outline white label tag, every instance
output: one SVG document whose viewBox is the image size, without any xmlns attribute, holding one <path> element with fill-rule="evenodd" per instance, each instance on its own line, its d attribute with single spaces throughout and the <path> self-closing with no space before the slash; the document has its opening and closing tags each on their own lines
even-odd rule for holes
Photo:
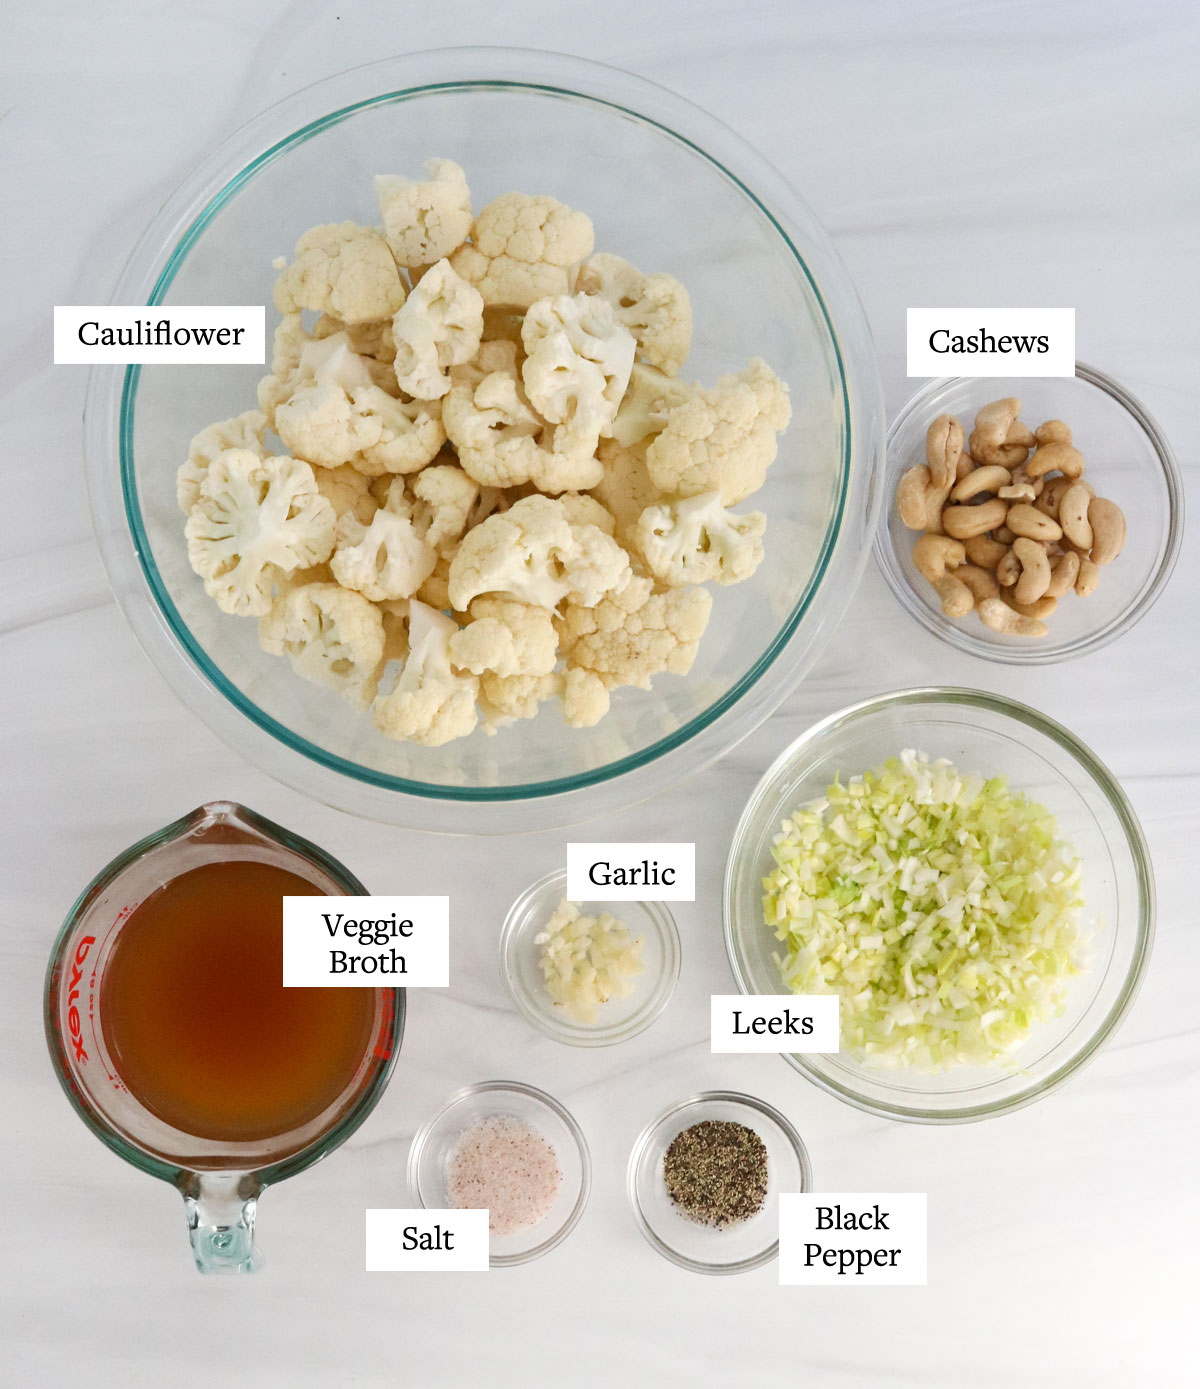
<svg viewBox="0 0 1200 1389">
<path fill-rule="evenodd" d="M 909 377 L 959 376 L 1073 377 L 1075 373 L 1075 308 L 908 308 L 907 313 L 907 373 Z"/>
<path fill-rule="evenodd" d="M 489 1267 L 489 1212 L 485 1209 L 429 1209 L 367 1208 L 366 1213 L 365 1269 L 369 1272 L 416 1271 L 487 1271 Z"/>
<path fill-rule="evenodd" d="M 449 898 L 444 896 L 285 896 L 283 900 L 283 984 L 287 987 L 359 986 L 372 987 L 447 987 L 449 982 Z"/>
<path fill-rule="evenodd" d="M 230 306 L 54 306 L 54 364 L 164 364 L 191 365 L 225 363 L 265 363 L 265 308 L 262 304 Z"/>
<path fill-rule="evenodd" d="M 695 901 L 695 843 L 569 843 L 567 847 L 567 898 L 579 904 L 594 901 Z"/>
<path fill-rule="evenodd" d="M 864 1193 L 841 1194 L 786 1193 L 780 1195 L 779 1281 L 783 1285 L 926 1285 L 927 1281 L 927 1196 L 923 1193 Z"/>
<path fill-rule="evenodd" d="M 788 995 L 775 996 L 711 995 L 711 1052 L 716 1053 L 836 1053 L 839 1049 L 839 997 L 835 995 Z"/>
</svg>

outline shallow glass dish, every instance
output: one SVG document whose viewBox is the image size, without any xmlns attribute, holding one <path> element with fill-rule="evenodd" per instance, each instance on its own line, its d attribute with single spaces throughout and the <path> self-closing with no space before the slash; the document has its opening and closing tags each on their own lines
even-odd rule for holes
<svg viewBox="0 0 1200 1389">
<path fill-rule="evenodd" d="M 577 1225 L 588 1200 L 591 1181 L 590 1155 L 582 1130 L 567 1109 L 547 1093 L 519 1082 L 487 1081 L 466 1087 L 453 1094 L 444 1107 L 429 1119 L 413 1138 L 408 1161 L 408 1181 L 413 1198 L 423 1208 L 445 1209 L 453 1206 L 447 1191 L 448 1164 L 462 1133 L 488 1117 L 505 1116 L 528 1124 L 554 1147 L 562 1179 L 555 1203 L 546 1216 L 526 1230 L 503 1236 L 491 1235 L 489 1265 L 499 1267 L 524 1263 L 544 1255 L 563 1241 Z"/>
<path fill-rule="evenodd" d="M 558 869 L 527 888 L 509 910 L 500 937 L 500 973 L 518 1011 L 535 1027 L 558 1041 L 577 1046 L 598 1047 L 626 1041 L 649 1027 L 664 1011 L 674 991 L 680 971 L 681 949 L 677 927 L 666 904 L 592 898 L 575 904 L 586 914 L 597 915 L 606 911 L 626 924 L 635 938 L 641 938 L 643 969 L 628 997 L 611 999 L 600 1007 L 597 1022 L 589 1024 L 573 1021 L 551 1000 L 540 966 L 540 947 L 534 940 L 566 895 L 567 871 Z"/>
<path fill-rule="evenodd" d="M 734 1092 L 704 1092 L 669 1107 L 642 1131 L 632 1148 L 627 1171 L 627 1189 L 636 1223 L 648 1242 L 667 1259 L 693 1271 L 711 1274 L 732 1274 L 758 1267 L 778 1256 L 779 1194 L 812 1190 L 812 1174 L 807 1151 L 797 1131 L 781 1113 L 761 1100 Z M 708 1120 L 737 1122 L 757 1132 L 767 1149 L 768 1191 L 760 1212 L 744 1222 L 721 1229 L 704 1226 L 685 1217 L 671 1200 L 664 1178 L 664 1160 L 667 1149 L 680 1132 Z"/>
<path fill-rule="evenodd" d="M 379 170 L 417 172 L 432 154 L 456 159 L 467 170 L 476 209 L 509 188 L 550 193 L 593 216 L 597 246 L 680 277 L 691 293 L 696 329 L 686 375 L 710 383 L 759 354 L 790 384 L 794 418 L 755 505 L 769 516 L 766 559 L 750 581 L 717 591 L 712 620 L 691 674 L 658 678 L 652 691 L 620 690 L 610 715 L 593 729 L 568 729 L 551 703 L 537 718 L 435 749 L 388 741 L 335 694 L 297 677 L 286 661 L 260 651 L 255 622 L 221 614 L 188 565 L 174 474 L 198 428 L 252 406 L 262 367 L 248 365 L 95 367 L 90 378 L 85 427 L 88 481 L 98 542 L 121 607 L 146 651 L 180 697 L 230 744 L 280 780 L 340 808 L 386 821 L 448 832 L 508 832 L 560 825 L 641 800 L 715 760 L 766 718 L 809 668 L 853 594 L 878 516 L 883 443 L 882 398 L 867 322 L 845 270 L 808 207 L 777 171 L 717 120 L 648 81 L 582 60 L 517 50 L 458 49 L 411 55 L 356 69 L 307 89 L 259 116 L 207 159 L 165 205 L 135 249 L 112 297 L 120 304 L 268 304 L 268 340 L 278 317 L 271 305 L 272 258 L 289 251 L 302 230 L 334 219 L 376 220 L 371 176 Z"/>
<path fill-rule="evenodd" d="M 1077 362 L 1074 378 L 949 378 L 930 381 L 903 408 L 889 427 L 883 505 L 875 542 L 876 560 L 900 605 L 928 631 L 969 654 L 1012 664 L 1039 665 L 1076 657 L 1103 647 L 1124 633 L 1146 614 L 1166 585 L 1176 561 L 1183 534 L 1184 510 L 1182 479 L 1170 445 L 1144 406 L 1115 380 L 1095 368 Z M 959 619 L 945 616 L 933 587 L 918 573 L 911 557 L 918 534 L 902 524 L 894 502 L 897 484 L 908 467 L 925 462 L 925 436 L 930 423 L 944 412 L 958 417 L 968 435 L 977 412 L 986 402 L 1012 395 L 1023 400 L 1022 418 L 1032 429 L 1052 417 L 1065 420 L 1087 462 L 1085 479 L 1122 508 L 1127 520 L 1126 544 L 1117 559 L 1101 569 L 1098 588 L 1084 600 L 1069 592 L 1046 622 L 1048 635 L 1034 640 L 991 631 L 973 612 Z"/>
<path fill-rule="evenodd" d="M 861 1109 L 887 1117 L 934 1124 L 983 1119 L 1021 1107 L 1049 1094 L 1092 1058 L 1115 1032 L 1135 998 L 1150 956 L 1155 920 L 1155 889 L 1148 848 L 1132 807 L 1109 770 L 1070 731 L 1023 704 L 978 691 L 934 687 L 890 693 L 835 713 L 806 732 L 781 754 L 752 794 L 733 837 L 725 878 L 724 916 L 727 951 L 737 984 L 745 994 L 785 993 L 774 957 L 781 944 L 762 918 L 762 880 L 775 866 L 770 849 L 785 817 L 801 804 L 822 795 L 834 778 L 859 774 L 907 748 L 950 759 L 964 772 L 1006 776 L 1011 786 L 1049 808 L 1083 860 L 1084 918 L 1092 930 L 1090 966 L 1072 982 L 1064 1016 L 1037 1027 L 1002 1067 L 964 1067 L 936 1074 L 864 1066 L 846 1054 L 784 1057 L 821 1088 Z"/>
</svg>

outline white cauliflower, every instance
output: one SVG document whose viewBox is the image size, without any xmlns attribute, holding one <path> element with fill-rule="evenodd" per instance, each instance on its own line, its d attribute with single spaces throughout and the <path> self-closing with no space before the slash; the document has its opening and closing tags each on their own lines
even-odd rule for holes
<svg viewBox="0 0 1200 1389">
<path fill-rule="evenodd" d="M 294 367 L 273 394 L 278 397 L 273 414 L 273 426 L 293 455 L 327 468 L 335 468 L 355 457 L 362 449 L 379 441 L 382 426 L 356 409 L 350 395 L 355 391 L 373 389 L 367 361 L 352 351 L 346 334 L 336 334 L 321 340 L 304 339 Z"/>
<path fill-rule="evenodd" d="M 444 400 L 442 412 L 443 425 L 465 471 L 483 486 L 510 487 L 531 484 L 540 491 L 554 493 L 570 490 L 587 490 L 600 480 L 603 469 L 594 455 L 594 446 L 570 436 L 565 426 L 549 426 L 532 408 L 517 377 L 514 354 L 512 367 L 491 371 L 481 377 L 477 368 L 469 367 L 452 369 L 452 388 Z M 510 343 L 489 343 L 485 348 L 512 348 Z"/>
<path fill-rule="evenodd" d="M 719 492 L 712 492 L 644 509 L 637 526 L 637 547 L 651 573 L 661 582 L 673 587 L 714 581 L 725 586 L 751 577 L 762 560 L 766 517 L 761 511 L 738 516 L 722 506 Z"/>
<path fill-rule="evenodd" d="M 630 330 L 645 361 L 672 377 L 679 371 L 690 351 L 692 328 L 691 306 L 687 291 L 680 281 L 665 273 L 645 274 L 616 255 L 595 252 L 581 265 L 575 283 L 576 290 L 602 298 L 611 305 L 618 321 Z"/>
<path fill-rule="evenodd" d="M 413 496 L 412 518 L 425 543 L 439 551 L 460 539 L 475 518 L 481 497 L 481 487 L 460 468 L 451 464 L 436 464 L 425 468 L 412 479 L 411 488 Z"/>
<path fill-rule="evenodd" d="M 379 476 L 385 473 L 410 474 L 423 468 L 438 454 L 446 440 L 438 402 L 397 400 L 375 385 L 354 390 L 351 397 L 354 412 L 369 425 L 377 428 L 376 437 L 361 448 L 360 455 L 353 459 L 354 466 L 369 476 Z"/>
<path fill-rule="evenodd" d="M 204 581 L 206 591 L 224 612 L 236 615 L 263 616 L 270 608 L 274 584 L 281 575 L 328 560 L 333 549 L 335 518 L 332 506 L 318 491 L 312 468 L 307 463 L 288 457 L 262 457 L 248 449 L 230 449 L 218 455 L 211 463 L 186 526 L 189 563 Z"/>
<path fill-rule="evenodd" d="M 385 736 L 434 747 L 471 733 L 478 721 L 479 678 L 453 671 L 448 642 L 459 629 L 453 620 L 415 600 L 410 603 L 408 625 L 408 655 L 390 695 L 378 695 L 373 706 L 376 725 Z"/>
<path fill-rule="evenodd" d="M 245 449 L 265 458 L 266 452 L 263 440 L 267 425 L 266 417 L 261 411 L 251 410 L 233 418 L 211 424 L 194 436 L 190 442 L 187 460 L 179 467 L 176 477 L 176 493 L 179 506 L 185 514 L 189 513 L 199 499 L 202 485 L 210 464 L 216 456 L 230 448 Z"/>
<path fill-rule="evenodd" d="M 409 268 L 428 266 L 448 256 L 466 240 L 472 221 L 470 195 L 464 170 L 452 160 L 435 158 L 424 162 L 427 180 L 413 180 L 399 175 L 376 175 L 374 182 L 384 233 L 397 265 Z"/>
<path fill-rule="evenodd" d="M 454 609 L 466 612 L 473 599 L 483 594 L 503 594 L 550 610 L 569 597 L 573 602 L 590 605 L 624 582 L 630 572 L 628 557 L 615 541 L 594 525 L 571 526 L 562 503 L 538 494 L 518 500 L 507 512 L 492 516 L 467 533 L 450 565 L 449 594 Z"/>
<path fill-rule="evenodd" d="M 298 383 L 298 371 L 304 347 L 313 340 L 302 328 L 302 314 L 298 311 L 284 315 L 274 332 L 271 371 L 259 381 L 257 389 L 258 404 L 270 428 L 275 428 L 275 413 L 277 406 L 291 395 Z"/>
<path fill-rule="evenodd" d="M 653 580 L 632 575 L 618 591 L 607 593 L 595 607 L 568 603 L 558 624 L 561 650 L 566 659 L 568 672 L 574 667 L 593 673 L 609 691 L 625 685 L 649 690 L 653 676 L 663 671 L 685 675 L 691 668 L 711 611 L 711 594 L 703 586 L 655 593 Z"/>
<path fill-rule="evenodd" d="M 686 400 L 670 409 L 665 426 L 647 448 L 647 467 L 654 485 L 667 494 L 687 497 L 718 490 L 725 505 L 734 505 L 759 489 L 777 452 L 777 433 L 786 428 L 792 414 L 786 386 L 762 360 L 754 358 L 742 372 L 721 377 L 712 389 L 697 388 Z"/>
<path fill-rule="evenodd" d="M 557 659 L 557 638 L 551 613 L 546 609 L 503 597 L 478 597 L 470 605 L 470 622 L 450 638 L 450 651 L 454 665 L 478 675 L 490 672 L 502 677 L 521 675 L 540 676 L 553 672 Z"/>
<path fill-rule="evenodd" d="M 479 349 L 483 327 L 483 300 L 478 291 L 454 272 L 448 260 L 441 259 L 426 272 L 392 320 L 395 375 L 400 388 L 410 396 L 428 401 L 445 395 L 452 385 L 444 369 L 471 361 Z"/>
<path fill-rule="evenodd" d="M 294 671 L 311 682 L 336 690 L 358 710 L 365 710 L 374 698 L 384 654 L 384 622 L 379 610 L 367 598 L 332 583 L 311 583 L 293 589 L 275 600 L 268 614 L 259 620 L 259 642 L 265 652 L 287 655 Z"/>
<path fill-rule="evenodd" d="M 487 305 L 526 309 L 540 298 L 567 294 L 573 267 L 589 255 L 595 243 L 591 218 L 549 197 L 510 192 L 494 200 L 479 213 L 471 230 L 472 243 L 459 247 L 450 258 L 455 271 L 479 290 Z"/>
<path fill-rule="evenodd" d="M 354 324 L 347 324 L 332 315 L 324 314 L 314 324 L 312 337 L 318 341 L 341 333 L 345 335 L 350 348 L 357 355 L 371 358 L 380 364 L 389 365 L 395 361 L 395 345 L 392 333 L 392 319 L 377 320 Z"/>
<path fill-rule="evenodd" d="M 318 491 L 330 502 L 337 518 L 348 513 L 365 526 L 371 521 L 378 505 L 371 493 L 369 479 L 350 465 L 346 464 L 332 469 L 316 466 L 314 470 Z"/>
<path fill-rule="evenodd" d="M 635 363 L 632 369 L 628 386 L 619 406 L 612 428 L 612 436 L 622 447 L 630 447 L 660 432 L 665 425 L 670 410 L 688 398 L 693 388 L 651 366 Z"/>
<path fill-rule="evenodd" d="M 611 436 L 613 421 L 629 382 L 636 346 L 632 334 L 615 319 L 611 306 L 604 300 L 582 295 L 538 299 L 526 312 L 521 336 L 526 355 L 521 370 L 526 392 L 532 405 L 546 420 L 563 426 L 567 436 L 594 452 L 600 436 Z"/>
<path fill-rule="evenodd" d="M 568 667 L 565 674 L 562 691 L 563 713 L 565 722 L 572 727 L 591 727 L 600 722 L 609 712 L 611 701 L 609 691 L 600 676 L 579 666 Z"/>
<path fill-rule="evenodd" d="M 381 506 L 365 527 L 350 514 L 342 515 L 336 526 L 336 548 L 330 563 L 336 580 L 345 587 L 359 592 L 372 601 L 404 599 L 414 595 L 437 565 L 437 552 L 422 540 L 409 517 Z"/>
<path fill-rule="evenodd" d="M 304 233 L 296 244 L 294 261 L 283 269 L 275 285 L 274 302 L 281 313 L 290 314 L 305 309 L 328 313 L 349 324 L 390 318 L 403 303 L 406 291 L 388 244 L 378 230 L 348 222 L 317 226 Z"/>
<path fill-rule="evenodd" d="M 558 497 L 571 525 L 592 525 L 597 527 L 609 536 L 615 536 L 616 522 L 612 514 L 594 497 L 586 493 L 566 492 Z"/>
<path fill-rule="evenodd" d="M 645 508 L 663 500 L 663 493 L 653 484 L 646 462 L 646 446 L 639 444 L 623 448 L 613 440 L 602 440 L 597 454 L 603 470 L 600 481 L 590 492 L 615 518 L 617 535 L 632 542 L 638 521 Z"/>
<path fill-rule="evenodd" d="M 482 677 L 479 703 L 484 719 L 484 731 L 490 733 L 517 720 L 536 717 L 540 704 L 560 693 L 562 683 L 561 678 L 556 674 L 500 676 L 490 672 Z"/>
</svg>

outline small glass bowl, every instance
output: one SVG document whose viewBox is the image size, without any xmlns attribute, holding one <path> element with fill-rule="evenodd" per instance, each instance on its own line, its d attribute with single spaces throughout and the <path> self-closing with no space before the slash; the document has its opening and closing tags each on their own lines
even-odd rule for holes
<svg viewBox="0 0 1200 1389">
<path fill-rule="evenodd" d="M 779 1194 L 812 1190 L 812 1172 L 806 1148 L 797 1131 L 781 1113 L 761 1100 L 736 1092 L 714 1091 L 696 1095 L 669 1107 L 643 1130 L 632 1148 L 627 1171 L 627 1189 L 635 1220 L 644 1237 L 661 1255 L 684 1268 L 707 1274 L 733 1274 L 759 1267 L 778 1256 Z M 752 1129 L 762 1139 L 768 1154 L 768 1192 L 761 1210 L 747 1221 L 720 1230 L 688 1220 L 671 1201 L 664 1179 L 665 1152 L 679 1133 L 705 1120 L 732 1121 Z"/>
<path fill-rule="evenodd" d="M 981 691 L 947 688 L 895 691 L 841 710 L 816 724 L 782 752 L 756 787 L 734 833 L 725 876 L 724 908 L 726 947 L 737 986 L 746 995 L 775 995 L 784 990 L 775 957 L 781 948 L 773 929 L 764 924 L 762 879 L 776 866 L 771 847 L 783 820 L 802 804 L 822 795 L 834 778 L 859 774 L 908 748 L 951 760 L 961 771 L 1000 776 L 1054 813 L 1063 836 L 1074 844 L 1083 864 L 1084 921 L 1091 933 L 1090 966 L 1071 982 L 1063 1016 L 1038 1025 L 1002 1065 L 958 1068 L 933 1074 L 865 1065 L 848 1053 L 784 1055 L 786 1061 L 826 1091 L 869 1114 L 939 1125 L 988 1118 L 1030 1104 L 1056 1089 L 1098 1053 L 1119 1027 L 1136 996 L 1149 960 L 1155 925 L 1155 884 L 1147 844 L 1134 812 L 1117 781 L 1089 748 L 1063 727 L 1026 705 Z"/>
<path fill-rule="evenodd" d="M 1020 665 L 1044 665 L 1100 649 L 1126 632 L 1150 610 L 1171 575 L 1182 540 L 1184 513 L 1182 478 L 1169 444 L 1143 404 L 1114 380 L 1095 368 L 1077 362 L 1074 378 L 942 378 L 927 383 L 902 409 L 889 429 L 884 484 L 884 503 L 875 541 L 875 557 L 891 590 L 904 609 L 928 631 L 962 651 L 991 660 Z M 896 486 L 906 469 L 925 460 L 925 437 L 929 424 L 944 412 L 958 417 L 968 435 L 980 406 L 1008 395 L 1022 399 L 1022 418 L 1032 429 L 1052 417 L 1065 420 L 1088 463 L 1086 480 L 1121 507 L 1127 519 L 1127 539 L 1121 555 L 1101 571 L 1099 587 L 1085 600 L 1068 593 L 1047 621 L 1048 635 L 1034 640 L 991 631 L 972 612 L 961 618 L 945 617 L 933 587 L 918 573 L 911 557 L 918 534 L 902 524 L 895 505 Z"/>
<path fill-rule="evenodd" d="M 567 871 L 558 870 L 540 879 L 523 892 L 510 909 L 500 935 L 500 973 L 518 1011 L 536 1028 L 558 1041 L 575 1046 L 598 1047 L 626 1041 L 649 1027 L 664 1011 L 674 991 L 680 973 L 681 943 L 674 919 L 665 904 L 591 899 L 577 904 L 588 915 L 607 911 L 627 924 L 635 938 L 642 938 L 643 972 L 635 979 L 633 992 L 625 998 L 615 998 L 602 1005 L 596 1024 L 575 1023 L 551 1000 L 539 964 L 540 947 L 534 941 L 566 894 Z"/>
<path fill-rule="evenodd" d="M 588 1200 L 591 1182 L 590 1154 L 581 1128 L 565 1107 L 545 1092 L 517 1081 L 487 1081 L 460 1089 L 416 1133 L 408 1156 L 408 1182 L 415 1200 L 423 1208 L 446 1209 L 452 1205 L 447 1190 L 447 1166 L 462 1133 L 486 1118 L 503 1116 L 526 1123 L 554 1146 L 563 1180 L 550 1213 L 528 1229 L 508 1236 L 491 1235 L 489 1264 L 494 1268 L 515 1265 L 535 1260 L 561 1243 L 577 1225 Z"/>
</svg>

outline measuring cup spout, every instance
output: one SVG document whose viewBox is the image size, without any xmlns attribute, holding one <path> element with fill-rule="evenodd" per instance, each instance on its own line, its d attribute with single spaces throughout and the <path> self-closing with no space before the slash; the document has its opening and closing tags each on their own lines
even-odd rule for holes
<svg viewBox="0 0 1200 1389">
<path fill-rule="evenodd" d="M 197 1269 L 204 1274 L 252 1273 L 262 1268 L 262 1255 L 253 1241 L 257 1200 L 262 1188 L 252 1175 L 217 1173 L 198 1174 L 192 1173 L 181 1184 L 187 1216 L 190 1240 Z"/>
</svg>

